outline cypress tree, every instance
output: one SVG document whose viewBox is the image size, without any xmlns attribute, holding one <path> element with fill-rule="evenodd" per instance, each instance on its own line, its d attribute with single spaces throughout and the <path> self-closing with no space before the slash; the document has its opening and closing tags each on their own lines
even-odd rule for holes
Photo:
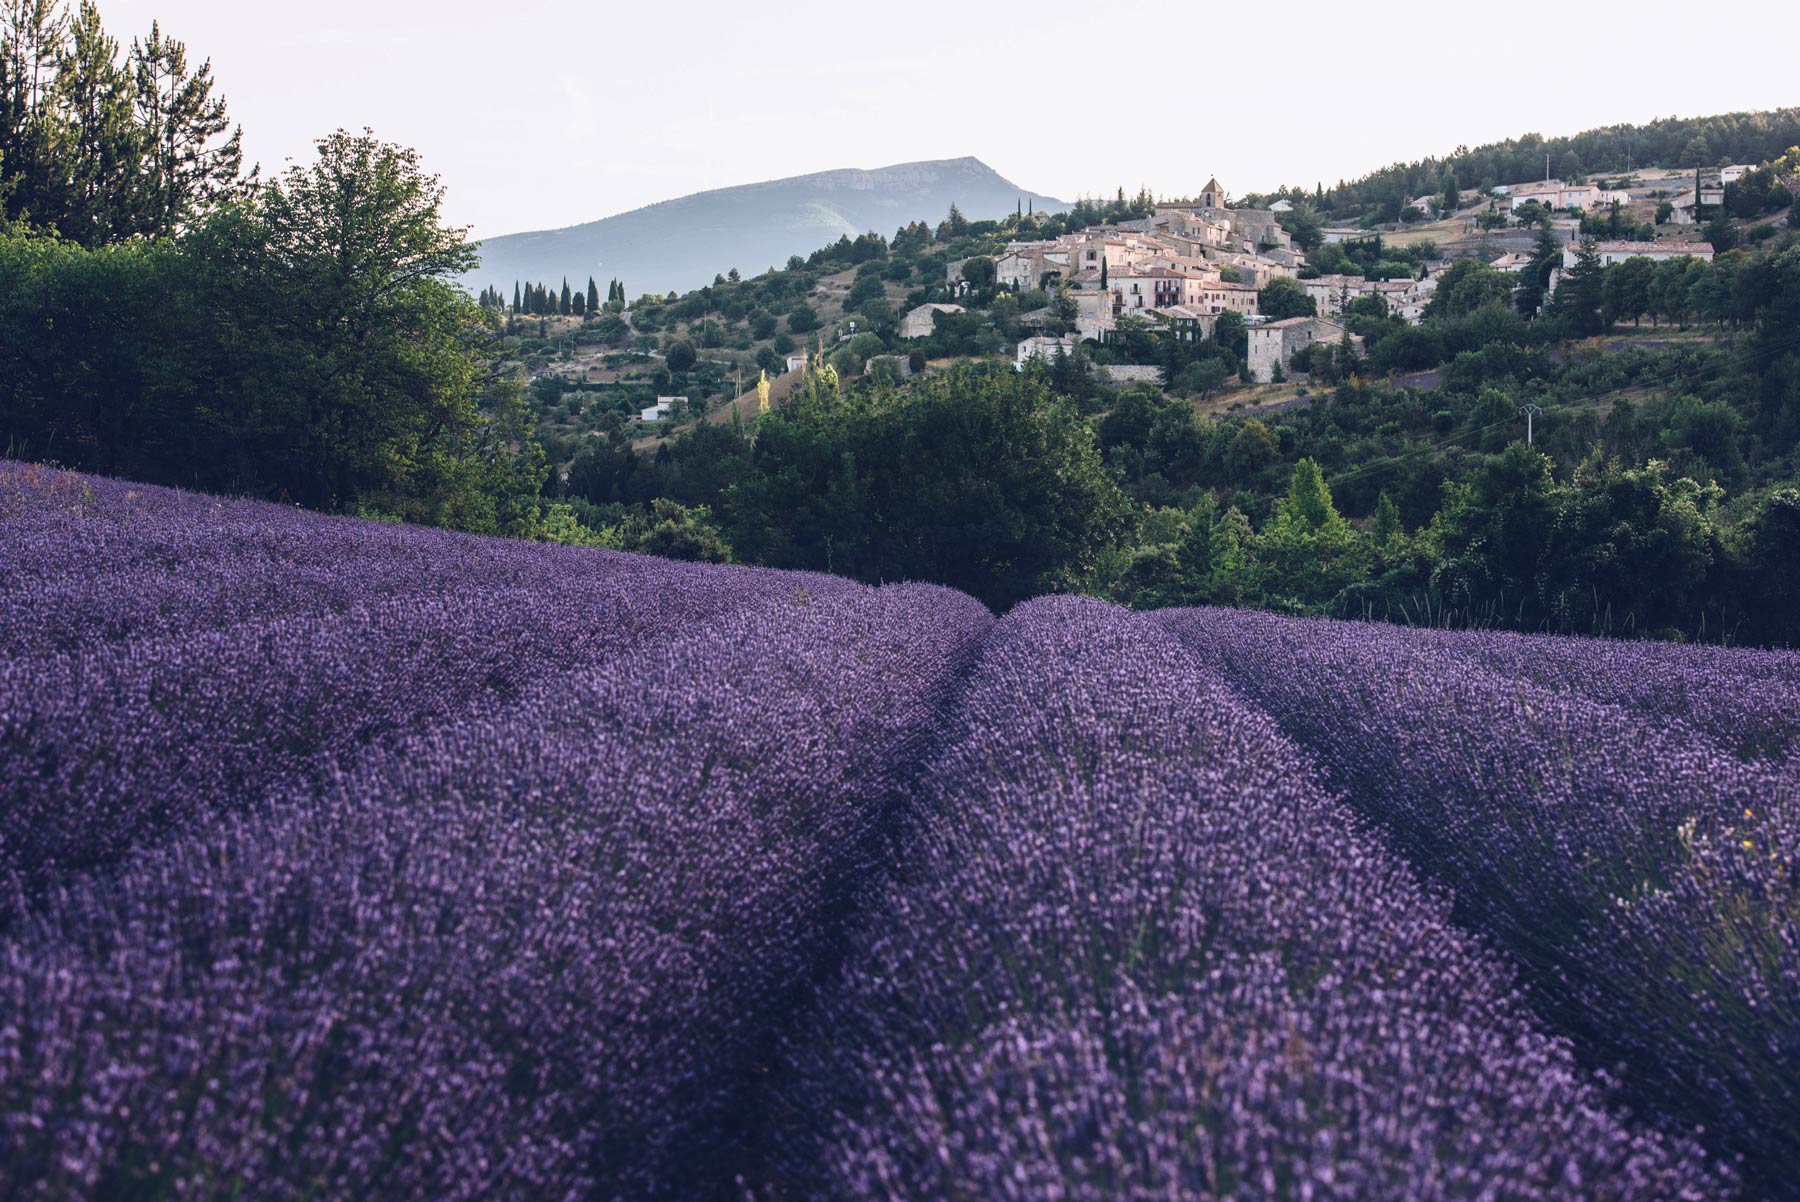
<svg viewBox="0 0 1800 1202">
<path fill-rule="evenodd" d="M 514 313 L 516 314 L 520 312 L 522 308 L 522 300 L 520 283 L 515 280 L 515 289 L 512 307 Z"/>
<path fill-rule="evenodd" d="M 570 286 L 566 277 L 563 278 L 559 300 L 558 311 L 560 315 L 567 316 L 572 315 L 572 295 Z"/>
<path fill-rule="evenodd" d="M 600 305 L 597 283 L 594 278 L 590 276 L 587 288 L 587 311 L 591 314 L 599 313 Z"/>
</svg>

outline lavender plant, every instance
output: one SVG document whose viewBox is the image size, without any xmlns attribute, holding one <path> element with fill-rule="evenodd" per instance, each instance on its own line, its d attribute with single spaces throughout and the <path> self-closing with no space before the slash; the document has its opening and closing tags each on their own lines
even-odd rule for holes
<svg viewBox="0 0 1800 1202">
<path fill-rule="evenodd" d="M 1743 724 L 1717 722 L 1696 699 L 1720 696 L 1727 686 L 1710 667 L 1648 648 L 1569 642 L 1519 677 L 1493 670 L 1521 653 L 1511 636 L 1428 636 L 1376 625 L 1297 621 L 1253 613 L 1193 609 L 1162 615 L 1168 627 L 1276 718 L 1421 871 L 1454 890 L 1458 920 L 1493 939 L 1522 966 L 1538 1011 L 1570 1036 L 1586 1061 L 1620 1073 L 1625 1095 L 1678 1131 L 1693 1131 L 1721 1154 L 1742 1161 L 1749 1196 L 1800 1197 L 1800 938 L 1800 780 L 1790 759 L 1740 759 L 1733 730 L 1780 731 L 1791 714 Z M 1782 702 L 1792 657 L 1748 657 L 1739 708 Z M 1583 674 L 1577 661 L 1585 652 L 1595 669 Z"/>
<path fill-rule="evenodd" d="M 1274 729 L 1152 622 L 1093 602 L 1059 598 L 1015 609 L 992 636 L 964 697 L 950 746 L 927 777 L 926 818 L 899 877 L 874 909 L 819 1025 L 835 1039 L 806 1045 L 809 1067 L 792 1088 L 796 1112 L 821 1096 L 828 1120 L 799 1124 L 790 1162 L 806 1196 L 825 1198 L 1141 1199 L 1160 1198 L 1704 1198 L 1721 1190 L 1689 1148 L 1633 1129 L 1610 1112 L 1562 1043 L 1535 1028 L 1502 968 L 1338 804 L 1314 788 L 1305 765 Z M 826 1128 L 822 1148 L 805 1135 Z"/>
<path fill-rule="evenodd" d="M 27 1198 L 690 1198 L 732 1167 L 733 1114 L 797 995 L 803 994 L 942 710 L 946 694 L 992 619 L 976 602 L 942 590 L 912 587 L 788 598 L 717 616 L 700 630 L 541 682 L 492 714 L 455 716 L 369 751 L 316 789 L 297 789 L 258 808 L 213 810 L 205 824 L 106 873 L 59 882 L 0 947 L 0 1196 Z"/>
</svg>

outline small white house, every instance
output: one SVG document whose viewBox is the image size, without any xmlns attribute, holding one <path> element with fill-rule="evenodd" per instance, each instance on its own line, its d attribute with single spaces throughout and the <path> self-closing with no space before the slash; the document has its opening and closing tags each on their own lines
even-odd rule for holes
<svg viewBox="0 0 1800 1202">
<path fill-rule="evenodd" d="M 1644 258 L 1659 262 L 1671 259 L 1692 257 L 1701 261 L 1712 261 L 1715 252 L 1711 242 L 1685 241 L 1641 242 L 1629 241 L 1605 241 L 1592 244 L 1602 266 L 1612 266 L 1634 258 Z M 1574 265 L 1578 251 L 1577 246 L 1571 245 L 1564 248 L 1562 265 L 1566 269 Z"/>
<path fill-rule="evenodd" d="M 679 405 L 686 405 L 688 398 L 684 396 L 672 396 L 670 397 L 658 397 L 654 405 L 641 411 L 639 420 L 646 423 L 651 423 L 660 421 Z"/>
<path fill-rule="evenodd" d="M 1032 337 L 1022 340 L 1017 346 L 1015 368 L 1022 371 L 1030 360 L 1037 359 L 1050 363 L 1060 356 L 1065 357 L 1073 356 L 1079 341 L 1071 338 Z"/>
<path fill-rule="evenodd" d="M 789 373 L 805 370 L 808 365 L 810 356 L 807 352 L 787 356 L 785 363 L 785 371 Z"/>
<path fill-rule="evenodd" d="M 1736 182 L 1757 168 L 1751 165 L 1732 165 L 1720 169 L 1720 185 Z"/>
</svg>

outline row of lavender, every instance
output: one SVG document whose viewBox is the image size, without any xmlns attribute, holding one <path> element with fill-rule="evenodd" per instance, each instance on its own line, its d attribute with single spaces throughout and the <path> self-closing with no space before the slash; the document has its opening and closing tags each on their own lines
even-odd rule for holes
<svg viewBox="0 0 1800 1202">
<path fill-rule="evenodd" d="M 698 575 L 672 562 L 326 519 L 275 506 L 232 502 L 14 467 L 0 481 L 0 500 L 14 503 L 0 557 L 0 785 L 0 881 L 17 877 L 0 917 L 35 880 L 116 861 L 141 842 L 286 789 L 319 782 L 383 740 L 505 703 L 536 683 L 596 665 L 755 604 L 853 596 L 855 587 L 830 577 L 727 569 Z"/>
<path fill-rule="evenodd" d="M 1536 1030 L 1498 962 L 1451 924 L 1445 911 L 1327 795 L 1276 731 L 1153 622 L 1093 602 L 1053 598 L 1015 610 L 997 628 L 965 694 L 951 744 L 928 777 L 929 816 L 893 885 L 875 908 L 823 1019 L 835 1042 L 804 1047 L 792 1106 L 815 1114 L 789 1146 L 788 1168 L 806 1195 L 831 1198 L 1131 1199 L 1202 1198 L 1703 1198 L 1721 1189 L 1689 1149 L 1631 1129 L 1607 1111 L 1562 1044 Z"/>
<path fill-rule="evenodd" d="M 736 1110 L 751 1100 L 766 1045 L 809 985 L 946 706 L 992 617 L 970 599 L 928 587 L 875 590 L 814 578 L 599 560 L 636 578 L 567 586 L 593 559 L 522 549 L 506 570 L 439 603 L 405 543 L 379 528 L 318 521 L 322 540 L 361 549 L 339 613 L 233 611 L 228 562 L 186 590 L 213 624 L 162 611 L 131 633 L 13 657 L 4 681 L 9 755 L 7 832 L 31 881 L 0 947 L 0 1197 L 549 1198 L 688 1196 L 738 1165 Z M 186 530 L 190 498 L 109 495 L 98 481 L 69 532 L 103 530 L 113 501 L 151 547 L 158 520 Z M 260 515 L 279 533 L 290 516 L 251 507 L 240 535 L 250 543 Z"/>
<path fill-rule="evenodd" d="M 1417 868 L 1454 891 L 1458 921 L 1490 937 L 1522 966 L 1538 1013 L 1572 1037 L 1582 1058 L 1620 1074 L 1624 1095 L 1671 1130 L 1691 1130 L 1726 1158 L 1740 1159 L 1748 1196 L 1800 1197 L 1800 766 L 1794 741 L 1800 656 L 1407 630 L 1371 625 L 1302 621 L 1244 612 L 1196 610 L 1161 615 L 1166 625 L 1272 715 Z"/>
</svg>

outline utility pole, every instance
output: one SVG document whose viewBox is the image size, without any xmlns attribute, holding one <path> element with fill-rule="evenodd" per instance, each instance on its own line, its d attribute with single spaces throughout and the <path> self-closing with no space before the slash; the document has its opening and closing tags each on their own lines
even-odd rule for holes
<svg viewBox="0 0 1800 1202">
<path fill-rule="evenodd" d="M 1528 428 L 1528 447 L 1534 445 L 1534 437 L 1533 420 L 1535 416 L 1541 415 L 1544 411 L 1541 407 L 1533 403 L 1529 403 L 1521 407 L 1520 412 L 1527 418 Z"/>
</svg>

